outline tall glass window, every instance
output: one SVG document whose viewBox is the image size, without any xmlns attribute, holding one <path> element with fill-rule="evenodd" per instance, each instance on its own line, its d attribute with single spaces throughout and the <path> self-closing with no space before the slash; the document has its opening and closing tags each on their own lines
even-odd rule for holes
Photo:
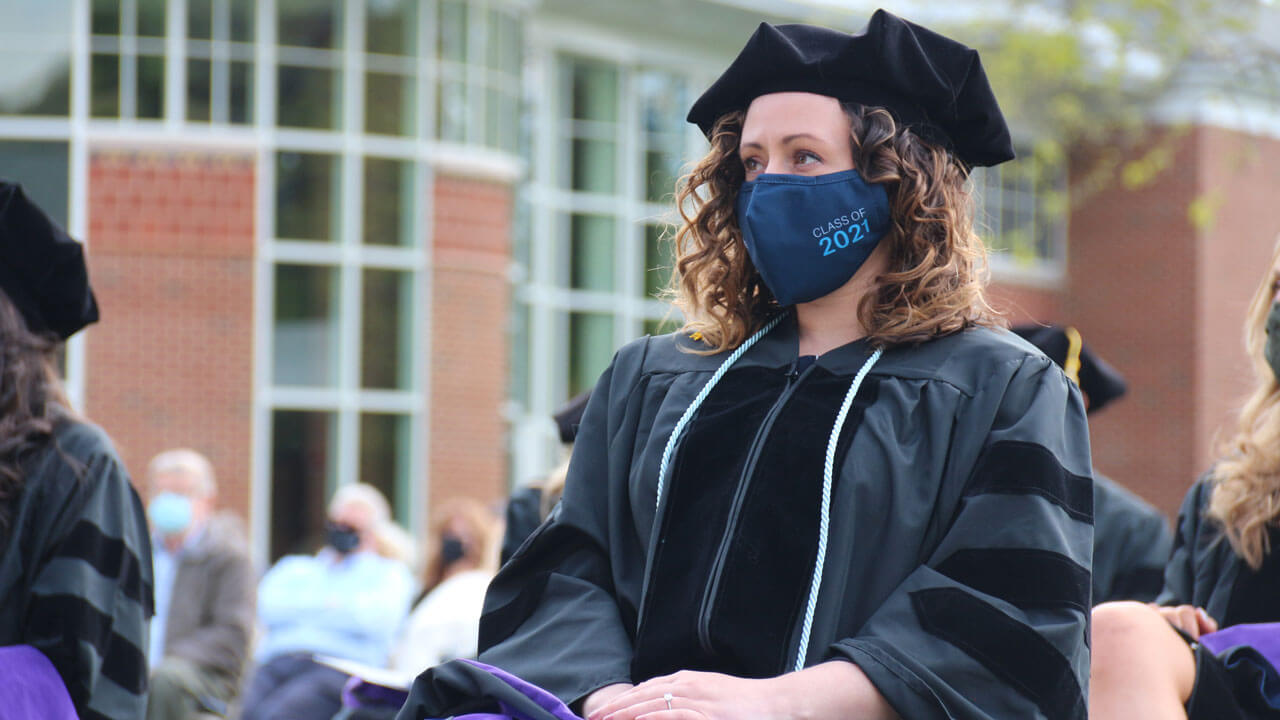
<svg viewBox="0 0 1280 720">
<path fill-rule="evenodd" d="M 91 91 L 91 113 L 92 117 L 135 119 L 161 119 L 164 114 L 166 17 L 169 9 L 166 0 L 92 0 L 90 81 Z"/>
<path fill-rule="evenodd" d="M 187 82 L 186 119 L 190 122 L 245 124 L 253 122 L 255 31 L 255 4 L 253 0 L 187 0 L 186 78 Z"/>
<path fill-rule="evenodd" d="M 532 114 L 553 119 L 552 125 L 539 127 L 533 138 L 535 157 L 553 157 L 553 163 L 536 166 L 528 195 L 539 200 L 525 204 L 528 232 L 517 235 L 516 257 L 523 280 L 517 292 L 517 317 L 527 318 L 528 332 L 514 336 L 513 385 L 524 392 L 515 398 L 514 481 L 530 481 L 558 459 L 557 441 L 547 418 L 555 406 L 592 387 L 620 344 L 645 333 L 669 332 L 680 320 L 662 296 L 671 272 L 670 224 L 675 183 L 683 163 L 703 153 L 706 141 L 683 120 L 693 83 L 682 71 L 630 64 L 562 51 L 539 73 L 550 80 L 537 99 L 550 105 Z"/>
</svg>

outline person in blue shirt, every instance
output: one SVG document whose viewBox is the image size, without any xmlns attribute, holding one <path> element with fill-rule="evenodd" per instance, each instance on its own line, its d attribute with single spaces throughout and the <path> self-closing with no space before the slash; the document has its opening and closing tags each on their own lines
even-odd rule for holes
<svg viewBox="0 0 1280 720">
<path fill-rule="evenodd" d="M 366 483 L 341 486 L 330 503 L 325 547 L 314 555 L 284 556 L 263 576 L 258 592 L 258 617 L 265 631 L 257 653 L 258 666 L 245 693 L 242 720 L 283 720 L 297 718 L 329 718 L 341 709 L 340 693 L 349 676 L 317 661 L 317 655 L 380 667 L 385 665 L 396 634 L 408 612 L 415 584 L 405 562 L 378 554 L 391 525 L 388 503 L 379 491 Z"/>
</svg>

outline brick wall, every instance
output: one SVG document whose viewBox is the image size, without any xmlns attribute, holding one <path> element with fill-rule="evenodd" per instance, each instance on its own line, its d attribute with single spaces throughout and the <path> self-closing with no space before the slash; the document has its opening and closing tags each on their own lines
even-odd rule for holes
<svg viewBox="0 0 1280 720">
<path fill-rule="evenodd" d="M 1007 280 L 997 280 L 989 286 L 988 299 L 994 308 L 1001 312 L 1010 325 L 1037 323 L 1046 324 L 1059 324 L 1063 322 L 1062 309 L 1064 299 L 1061 289 L 1018 284 Z"/>
<path fill-rule="evenodd" d="M 1090 419 L 1095 469 L 1129 486 L 1172 515 L 1193 476 L 1196 459 L 1196 377 L 1197 237 L 1185 210 L 1199 191 L 1197 135 L 1159 132 L 1145 145 L 1128 150 L 1127 159 L 1143 157 L 1155 142 L 1171 151 L 1171 163 L 1151 181 L 1128 189 L 1117 172 L 1108 188 L 1075 204 L 1070 217 L 1068 318 L 1080 329 L 1086 342 L 1125 376 L 1130 386 L 1127 396 Z M 1089 158 L 1077 158 L 1072 173 L 1079 173 Z"/>
<path fill-rule="evenodd" d="M 94 151 L 89 162 L 89 220 L 90 268 L 104 319 L 87 333 L 86 413 L 111 434 L 135 482 L 142 484 L 146 464 L 155 453 L 174 446 L 190 446 L 209 456 L 219 476 L 222 504 L 248 517 L 252 368 L 254 167 L 252 156 L 190 152 Z"/>
<path fill-rule="evenodd" d="M 510 247 L 512 199 L 511 188 L 497 183 L 437 175 L 434 188 L 434 213 L 431 333 L 430 500 L 433 506 L 454 495 L 467 495 L 488 501 L 506 496 L 506 424 L 501 413 L 507 393 L 509 343 L 510 285 L 506 274 L 511 260 Z"/>
</svg>

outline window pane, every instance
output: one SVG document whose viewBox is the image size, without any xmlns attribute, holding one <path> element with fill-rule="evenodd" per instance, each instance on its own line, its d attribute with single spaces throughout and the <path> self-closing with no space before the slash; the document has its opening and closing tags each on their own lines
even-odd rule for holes
<svg viewBox="0 0 1280 720">
<path fill-rule="evenodd" d="M 119 35 L 121 26 L 120 19 L 120 0 L 93 0 L 92 9 L 91 30 L 92 34 L 107 35 Z"/>
<path fill-rule="evenodd" d="M 523 47 L 520 25 L 518 21 L 513 15 L 499 11 L 498 15 L 500 30 L 500 41 L 504 49 L 501 69 L 513 78 L 518 78 L 521 74 L 521 54 Z"/>
<path fill-rule="evenodd" d="M 466 63 L 467 55 L 468 23 L 465 3 L 460 0 L 439 0 L 438 39 L 437 49 L 440 59 L 457 63 Z"/>
<path fill-rule="evenodd" d="M 165 13 L 166 9 L 166 0 L 137 0 L 137 31 L 139 36 L 156 37 L 164 37 L 166 33 Z"/>
<path fill-rule="evenodd" d="M 119 58 L 114 55 L 93 54 L 91 61 L 91 86 L 92 90 L 91 105 L 91 116 L 96 117 L 119 117 Z"/>
<path fill-rule="evenodd" d="M 610 216 L 574 214 L 570 221 L 570 284 L 571 288 L 610 292 L 614 287 L 614 218 Z"/>
<path fill-rule="evenodd" d="M 498 91 L 490 88 L 486 93 L 487 104 L 484 112 L 485 122 L 485 131 L 484 144 L 488 147 L 498 148 L 504 145 L 502 135 L 504 122 L 503 111 L 503 95 Z"/>
<path fill-rule="evenodd" d="M 415 119 L 413 93 L 416 83 L 414 77 L 395 74 L 370 72 L 366 74 L 365 99 L 366 106 L 365 123 L 365 132 L 377 134 L 410 136 L 415 134 Z"/>
<path fill-rule="evenodd" d="M 410 354 L 412 332 L 412 273 L 399 271 L 366 269 L 364 273 L 362 320 L 362 386 L 371 389 L 408 389 L 412 386 Z"/>
<path fill-rule="evenodd" d="M 236 42 L 253 43 L 255 38 L 254 27 L 254 19 L 256 8 L 256 0 L 230 0 L 231 20 L 231 40 Z"/>
<path fill-rule="evenodd" d="M 340 117 L 340 83 L 338 71 L 321 68 L 282 66 L 278 67 L 278 101 L 277 106 L 278 122 L 279 126 L 324 129 L 337 129 L 336 123 Z"/>
<path fill-rule="evenodd" d="M 193 122 L 210 122 L 211 71 L 212 65 L 209 60 L 199 60 L 193 59 L 187 61 L 187 120 Z"/>
<path fill-rule="evenodd" d="M 613 354 L 613 316 L 593 313 L 571 313 L 569 320 L 569 396 L 572 397 L 593 387 L 600 373 L 608 366 Z"/>
<path fill-rule="evenodd" d="M 684 117 L 691 100 L 688 96 L 686 84 L 682 78 L 666 73 L 654 71 L 641 71 L 635 75 L 635 86 L 640 100 L 643 130 L 648 133 L 675 137 L 677 145 L 685 130 Z"/>
<path fill-rule="evenodd" d="M 363 240 L 367 244 L 414 246 L 412 213 L 416 207 L 413 196 L 414 180 L 413 176 L 414 166 L 413 162 L 371 157 L 364 160 L 364 211 Z"/>
<path fill-rule="evenodd" d="M 277 156 L 276 201 L 276 236 L 283 239 L 329 241 L 335 241 L 338 236 L 340 203 L 338 203 L 340 175 L 338 171 L 339 161 L 338 156 L 323 154 L 280 152 Z"/>
<path fill-rule="evenodd" d="M 605 122 L 617 122 L 618 106 L 618 72 L 616 67 L 602 63 L 582 60 L 571 60 L 570 64 L 571 80 L 569 118 Z"/>
<path fill-rule="evenodd" d="M 645 230 L 645 267 L 644 290 L 647 296 L 658 298 L 667 287 L 670 280 L 674 264 L 672 254 L 673 249 L 670 240 L 663 236 L 667 228 L 660 225 L 646 225 Z"/>
<path fill-rule="evenodd" d="M 409 526 L 411 517 L 409 465 L 410 433 L 410 417 L 402 415 L 365 413 L 361 415 L 360 430 L 360 481 L 377 487 L 386 497 L 390 503 L 394 519 L 404 527 Z"/>
<path fill-rule="evenodd" d="M 677 173 L 679 172 L 679 156 L 660 151 L 652 151 L 645 152 L 645 171 L 646 201 L 664 203 L 673 200 Z"/>
<path fill-rule="evenodd" d="M 384 0 L 369 3 L 366 24 L 366 52 L 399 55 L 415 55 L 415 30 L 417 26 L 416 0 Z"/>
<path fill-rule="evenodd" d="M 37 0 L 22 2 L 0 2 L 0 66 L 3 78 L 0 82 L 0 115 L 24 115 L 65 116 L 69 114 L 70 90 L 70 60 L 71 42 L 69 18 L 72 12 L 70 0 L 59 0 L 38 3 L 38 10 L 33 9 Z"/>
<path fill-rule="evenodd" d="M 252 103 L 253 95 L 253 67 L 251 63 L 232 61 L 229 68 L 230 73 L 229 111 L 228 119 L 231 123 L 240 124 L 253 123 Z"/>
<path fill-rule="evenodd" d="M 279 44 L 303 47 L 336 49 L 340 47 L 340 25 L 342 14 L 342 0 L 278 0 L 278 32 Z"/>
<path fill-rule="evenodd" d="M 467 120 L 467 98 L 465 84 L 460 80 L 446 80 L 441 83 L 438 91 L 439 95 L 437 99 L 437 130 L 438 136 L 441 140 L 461 142 L 465 140 Z"/>
<path fill-rule="evenodd" d="M 271 508 L 271 562 L 286 554 L 313 553 L 323 542 L 323 531 L 328 500 L 336 486 L 336 440 L 335 417 L 331 412 L 276 410 L 272 415 Z"/>
<path fill-rule="evenodd" d="M 187 37 L 195 39 L 212 39 L 213 34 L 212 30 L 213 0 L 187 0 Z"/>
<path fill-rule="evenodd" d="M 274 382 L 278 385 L 331 386 L 337 383 L 338 349 L 338 273 L 335 268 L 322 266 L 276 265 L 275 318 L 273 335 Z"/>
<path fill-rule="evenodd" d="M 164 57 L 140 56 L 137 60 L 137 104 L 136 116 L 140 118 L 157 119 L 163 117 L 164 74 Z"/>
<path fill-rule="evenodd" d="M 614 193 L 616 188 L 615 168 L 617 149 L 616 143 L 612 141 L 574 139 L 571 143 L 571 154 L 569 186 L 572 190 L 603 193 Z"/>
<path fill-rule="evenodd" d="M 5 178 L 22 184 L 28 196 L 61 225 L 66 228 L 68 218 L 69 170 L 69 151 L 67 142 L 16 141 L 0 141 L 0 170 Z"/>
</svg>

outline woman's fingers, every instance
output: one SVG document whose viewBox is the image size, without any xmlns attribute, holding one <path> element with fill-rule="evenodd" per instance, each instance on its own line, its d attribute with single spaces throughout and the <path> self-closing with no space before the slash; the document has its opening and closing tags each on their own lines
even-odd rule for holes
<svg viewBox="0 0 1280 720">
<path fill-rule="evenodd" d="M 1174 607 L 1157 607 L 1159 612 L 1169 623 L 1194 639 L 1198 639 L 1201 634 L 1214 631 L 1217 627 L 1216 622 L 1201 609 L 1190 605 L 1182 605 Z"/>
<path fill-rule="evenodd" d="M 1201 635 L 1218 631 L 1218 623 L 1202 608 L 1197 607 L 1195 610 L 1197 620 Z"/>
</svg>

